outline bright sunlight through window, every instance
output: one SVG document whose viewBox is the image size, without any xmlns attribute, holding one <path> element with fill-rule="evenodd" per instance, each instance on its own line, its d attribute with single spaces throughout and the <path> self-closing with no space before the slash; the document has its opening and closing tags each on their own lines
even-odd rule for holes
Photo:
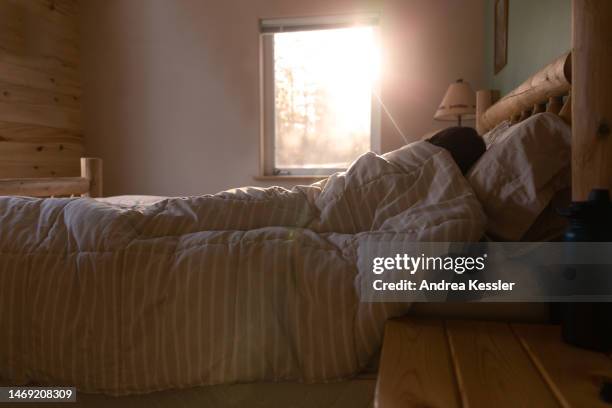
<svg viewBox="0 0 612 408">
<path fill-rule="evenodd" d="M 293 173 L 292 169 L 344 169 L 359 155 L 370 150 L 372 143 L 372 93 L 379 74 L 379 54 L 375 28 L 371 26 L 274 33 L 274 169 L 285 169 L 287 173 Z"/>
</svg>

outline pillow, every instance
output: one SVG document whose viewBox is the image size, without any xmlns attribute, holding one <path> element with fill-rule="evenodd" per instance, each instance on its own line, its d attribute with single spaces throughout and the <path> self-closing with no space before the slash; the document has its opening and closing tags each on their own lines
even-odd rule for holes
<svg viewBox="0 0 612 408">
<path fill-rule="evenodd" d="M 560 215 L 559 210 L 568 208 L 571 202 L 571 188 L 567 188 L 556 193 L 547 207 L 545 208 L 526 232 L 521 238 L 521 241 L 528 242 L 537 242 L 562 241 L 565 233 L 569 225 L 569 221 L 567 217 Z"/>
<path fill-rule="evenodd" d="M 571 128 L 554 113 L 540 113 L 506 129 L 497 140 L 474 166 L 467 176 L 488 217 L 487 234 L 497 240 L 518 241 L 524 235 L 551 200 L 556 192 L 569 187 L 571 183 L 570 163 L 571 159 Z"/>
<path fill-rule="evenodd" d="M 500 123 L 488 132 L 482 136 L 485 143 L 487 149 L 489 149 L 493 144 L 501 142 L 504 138 L 505 131 L 511 126 L 511 122 L 509 120 L 505 120 Z"/>
</svg>

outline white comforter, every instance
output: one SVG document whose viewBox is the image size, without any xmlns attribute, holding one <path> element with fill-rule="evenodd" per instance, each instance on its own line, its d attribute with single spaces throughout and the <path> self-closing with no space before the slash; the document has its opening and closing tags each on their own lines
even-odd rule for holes
<svg viewBox="0 0 612 408">
<path fill-rule="evenodd" d="M 297 187 L 290 191 L 276 187 L 267 189 L 243 188 L 202 197 L 172 198 L 130 206 L 112 200 L 0 198 L 0 377 L 15 383 L 29 382 L 76 385 L 80 390 L 121 394 L 214 383 L 265 380 L 329 381 L 350 377 L 362 369 L 380 346 L 384 320 L 404 312 L 409 305 L 359 302 L 358 275 L 372 272 L 358 269 L 357 252 L 365 237 L 378 235 L 395 241 L 478 241 L 484 230 L 484 215 L 471 189 L 446 151 L 422 141 L 383 156 L 368 153 L 359 158 L 348 170 L 313 185 Z"/>
</svg>

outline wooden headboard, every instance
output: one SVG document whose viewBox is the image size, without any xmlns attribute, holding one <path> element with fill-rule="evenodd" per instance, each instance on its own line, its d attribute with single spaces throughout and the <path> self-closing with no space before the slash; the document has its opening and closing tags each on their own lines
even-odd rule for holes
<svg viewBox="0 0 612 408">
<path fill-rule="evenodd" d="M 612 0 L 572 0 L 572 52 L 560 57 L 531 77 L 515 90 L 496 102 L 496 92 L 491 90 L 479 91 L 477 95 L 477 129 L 482 134 L 504 120 L 519 121 L 534 113 L 544 111 L 559 112 L 572 126 L 572 201 L 585 201 L 592 189 L 605 189 L 612 192 L 612 26 L 610 20 L 612 13 Z M 561 97 L 571 91 L 571 95 L 562 109 Z"/>
<path fill-rule="evenodd" d="M 515 89 L 497 101 L 498 92 L 494 90 L 478 90 L 477 95 L 477 102 L 476 125 L 479 133 L 483 134 L 490 130 L 503 121 L 509 120 L 515 123 L 523 120 L 535 113 L 547 111 L 560 114 L 571 124 L 571 98 L 562 99 L 570 92 L 571 84 L 571 53 L 565 53 L 533 75 Z"/>
</svg>

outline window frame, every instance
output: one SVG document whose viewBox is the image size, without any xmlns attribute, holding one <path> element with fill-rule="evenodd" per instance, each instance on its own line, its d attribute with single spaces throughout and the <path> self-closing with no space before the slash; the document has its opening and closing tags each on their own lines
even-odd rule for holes
<svg viewBox="0 0 612 408">
<path fill-rule="evenodd" d="M 275 164 L 275 140 L 276 136 L 275 109 L 275 97 L 274 34 L 293 31 L 307 31 L 364 26 L 373 27 L 375 36 L 380 40 L 379 18 L 377 14 L 369 13 L 365 14 L 278 19 L 260 19 L 260 116 L 261 120 L 260 133 L 261 146 L 260 151 L 260 176 L 295 177 L 295 176 L 308 177 L 326 176 L 347 169 L 341 168 L 302 167 L 298 168 L 277 168 Z M 381 107 L 376 95 L 380 95 L 380 80 L 374 84 L 371 96 L 370 150 L 380 154 Z"/>
</svg>

